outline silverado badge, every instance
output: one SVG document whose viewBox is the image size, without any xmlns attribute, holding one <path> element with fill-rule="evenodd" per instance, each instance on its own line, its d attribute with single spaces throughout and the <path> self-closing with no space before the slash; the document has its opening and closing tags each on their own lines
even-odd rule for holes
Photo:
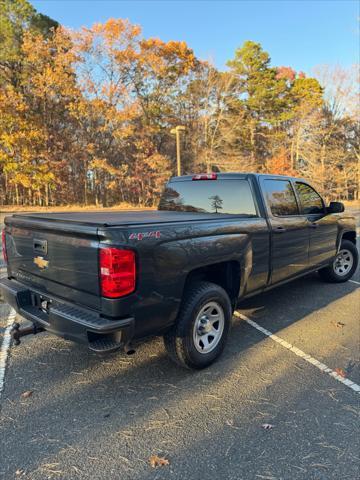
<svg viewBox="0 0 360 480">
<path fill-rule="evenodd" d="M 43 257 L 39 256 L 38 256 L 34 258 L 34 263 L 41 269 L 47 268 L 49 261 L 44 259 Z"/>
</svg>

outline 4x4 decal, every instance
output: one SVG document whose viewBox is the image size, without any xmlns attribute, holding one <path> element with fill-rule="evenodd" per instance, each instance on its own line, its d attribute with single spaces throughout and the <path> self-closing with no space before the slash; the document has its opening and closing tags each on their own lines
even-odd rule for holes
<svg viewBox="0 0 360 480">
<path fill-rule="evenodd" d="M 161 232 L 159 231 L 152 231 L 148 232 L 144 232 L 132 233 L 129 235 L 129 240 L 138 240 L 140 241 L 144 239 L 145 238 L 154 238 L 159 239 L 161 236 Z"/>
</svg>

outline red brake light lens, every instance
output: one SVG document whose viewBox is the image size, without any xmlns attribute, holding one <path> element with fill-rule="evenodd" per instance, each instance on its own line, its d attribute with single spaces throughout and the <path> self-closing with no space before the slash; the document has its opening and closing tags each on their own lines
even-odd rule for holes
<svg viewBox="0 0 360 480">
<path fill-rule="evenodd" d="M 118 298 L 130 294 L 135 290 L 136 280 L 136 263 L 135 254 L 132 250 L 128 250 L 113 248 L 101 248 L 99 251 L 99 260 L 100 280 L 101 292 L 102 296 L 109 298 Z"/>
<path fill-rule="evenodd" d="M 217 180 L 217 174 L 215 173 L 211 173 L 209 174 L 198 174 L 193 176 L 192 179 L 193 181 L 208 180 Z"/>
<path fill-rule="evenodd" d="M 3 257 L 6 264 L 8 261 L 6 249 L 6 236 L 5 229 L 3 229 L 2 232 L 2 249 Z"/>
</svg>

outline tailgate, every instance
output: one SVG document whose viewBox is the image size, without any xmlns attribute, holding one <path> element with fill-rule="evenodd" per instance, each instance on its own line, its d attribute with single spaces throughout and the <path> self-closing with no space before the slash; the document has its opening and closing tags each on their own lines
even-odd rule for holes
<svg viewBox="0 0 360 480">
<path fill-rule="evenodd" d="M 28 219 L 24 216 L 14 216 L 5 218 L 6 230 L 6 240 L 9 274 L 22 283 L 42 292 L 94 308 L 100 308 L 98 265 L 98 249 L 97 226 L 67 224 L 49 220 L 42 220 Z"/>
</svg>

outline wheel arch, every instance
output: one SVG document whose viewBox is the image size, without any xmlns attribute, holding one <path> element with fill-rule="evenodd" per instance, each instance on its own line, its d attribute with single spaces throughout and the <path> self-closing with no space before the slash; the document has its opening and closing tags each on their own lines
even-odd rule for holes
<svg viewBox="0 0 360 480">
<path fill-rule="evenodd" d="M 340 234 L 338 242 L 338 250 L 340 249 L 341 243 L 343 240 L 347 240 L 351 241 L 355 246 L 356 244 L 356 231 L 352 230 L 346 230 L 348 231 L 344 231 Z"/>
<path fill-rule="evenodd" d="M 208 281 L 220 286 L 228 293 L 233 309 L 235 309 L 241 285 L 241 268 L 238 261 L 230 260 L 232 261 L 227 261 L 203 266 L 190 271 L 185 280 L 184 291 L 193 283 L 200 281 Z"/>
</svg>

